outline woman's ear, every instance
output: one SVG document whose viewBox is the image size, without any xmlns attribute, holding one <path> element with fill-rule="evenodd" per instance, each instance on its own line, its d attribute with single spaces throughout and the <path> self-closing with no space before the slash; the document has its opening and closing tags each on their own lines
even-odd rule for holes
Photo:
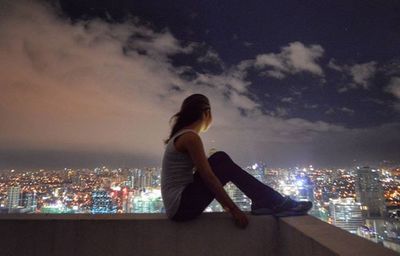
<svg viewBox="0 0 400 256">
<path fill-rule="evenodd" d="M 204 116 L 207 118 L 211 117 L 210 116 L 210 114 L 209 110 L 207 110 L 204 112 Z"/>
</svg>

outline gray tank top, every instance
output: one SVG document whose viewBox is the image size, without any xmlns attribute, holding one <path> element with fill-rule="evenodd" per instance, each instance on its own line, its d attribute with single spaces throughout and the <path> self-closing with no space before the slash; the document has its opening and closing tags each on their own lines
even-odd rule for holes
<svg viewBox="0 0 400 256">
<path fill-rule="evenodd" d="M 177 151 L 173 143 L 175 138 L 183 133 L 191 131 L 197 134 L 196 130 L 188 129 L 182 129 L 175 134 L 168 142 L 166 146 L 162 162 L 161 179 L 161 193 L 166 213 L 169 218 L 172 218 L 177 211 L 179 207 L 180 200 L 182 191 L 184 190 L 185 186 L 192 182 L 193 182 L 193 174 L 195 167 L 191 158 L 188 153 L 184 153 Z"/>
</svg>

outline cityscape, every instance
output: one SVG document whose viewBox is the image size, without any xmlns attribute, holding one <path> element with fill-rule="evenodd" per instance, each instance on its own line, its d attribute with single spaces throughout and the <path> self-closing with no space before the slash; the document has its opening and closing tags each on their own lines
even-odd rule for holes
<svg viewBox="0 0 400 256">
<path fill-rule="evenodd" d="M 288 168 L 269 168 L 262 160 L 243 168 L 248 172 L 262 182 L 272 187 L 281 193 L 297 200 L 309 200 L 313 202 L 313 207 L 309 214 L 349 232 L 381 244 L 400 253 L 400 166 L 375 168 L 366 166 L 357 166 L 347 169 L 337 169 L 317 168 L 312 166 Z M 131 168 L 119 168 L 113 169 L 103 166 L 92 169 L 76 169 L 66 168 L 59 170 L 47 170 L 43 169 L 31 170 L 2 170 L 0 178 L 0 212 L 4 214 L 12 213 L 29 214 L 43 214 L 47 213 L 58 214 L 70 213 L 74 214 L 85 213 L 97 214 L 112 213 L 164 213 L 164 209 L 160 189 L 161 167 Z M 236 204 L 244 211 L 250 211 L 251 200 L 244 195 L 233 183 L 229 182 L 223 187 Z M 223 212 L 221 205 L 214 199 L 204 212 Z"/>
</svg>

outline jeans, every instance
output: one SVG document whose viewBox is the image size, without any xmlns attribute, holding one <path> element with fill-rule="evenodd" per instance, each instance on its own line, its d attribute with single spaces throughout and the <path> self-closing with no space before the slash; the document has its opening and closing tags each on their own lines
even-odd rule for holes
<svg viewBox="0 0 400 256">
<path fill-rule="evenodd" d="M 209 163 L 213 172 L 221 182 L 223 186 L 230 181 L 234 184 L 249 198 L 254 202 L 262 202 L 262 207 L 271 207 L 280 204 L 283 200 L 284 197 L 279 193 L 267 185 L 261 182 L 240 167 L 232 160 L 228 154 L 223 151 L 217 151 L 208 158 Z M 184 189 L 182 193 L 179 207 L 176 214 L 171 219 L 175 221 L 183 221 L 193 219 L 200 215 L 209 204 L 215 199 L 215 195 L 207 186 L 197 170 L 193 175 L 193 182 L 187 185 Z"/>
</svg>

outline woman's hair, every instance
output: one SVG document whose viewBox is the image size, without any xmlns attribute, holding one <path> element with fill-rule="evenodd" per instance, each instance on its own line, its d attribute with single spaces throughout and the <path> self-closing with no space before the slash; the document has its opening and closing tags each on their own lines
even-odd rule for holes
<svg viewBox="0 0 400 256">
<path fill-rule="evenodd" d="M 202 114 L 206 109 L 210 109 L 210 104 L 208 99 L 205 95 L 201 94 L 193 94 L 184 99 L 180 111 L 175 114 L 170 118 L 169 122 L 171 125 L 171 121 L 174 120 L 170 134 L 168 139 L 164 140 L 164 144 L 167 144 L 174 134 L 184 127 L 193 123 L 198 120 L 202 118 Z"/>
</svg>

